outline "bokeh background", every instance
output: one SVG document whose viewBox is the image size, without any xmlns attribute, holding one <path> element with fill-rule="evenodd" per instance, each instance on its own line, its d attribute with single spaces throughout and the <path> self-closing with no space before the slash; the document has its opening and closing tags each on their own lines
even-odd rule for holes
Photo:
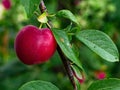
<svg viewBox="0 0 120 90">
<path fill-rule="evenodd" d="M 14 48 L 14 42 L 17 32 L 24 26 L 30 24 L 34 25 L 39 26 L 39 24 L 37 20 L 35 14 L 32 18 L 27 18 L 27 16 L 23 7 L 20 2 L 20 0 L 11 0 L 11 8 L 8 10 L 5 9 L 0 0 L 0 90 L 17 90 L 20 86 L 29 81 L 34 80 L 38 80 L 38 79 L 52 82 L 54 84 L 60 88 L 60 90 L 72 90 L 72 87 L 64 69 L 63 65 L 57 52 L 55 54 L 51 59 L 49 62 L 39 65 L 27 66 L 20 62 L 15 53 Z M 68 9 L 73 13 L 74 13 L 78 20 L 80 24 L 80 26 L 82 30 L 87 29 L 95 29 L 100 30 L 104 32 L 109 35 L 116 45 L 119 51 L 120 49 L 120 0 L 44 0 L 47 7 L 49 13 L 52 14 L 56 13 L 59 10 L 64 9 Z M 85 81 L 81 86 L 82 90 L 86 90 L 89 85 L 94 81 L 98 79 L 96 75 L 100 72 L 104 72 L 105 78 L 120 78 L 120 64 L 119 62 L 113 63 L 108 62 L 104 60 L 94 53 L 81 43 L 78 51 L 80 52 L 79 57 L 81 61 L 86 72 L 85 77 Z M 71 21 L 61 18 L 62 19 L 53 18 L 51 22 L 52 22 L 53 26 L 59 28 L 64 28 L 71 23 L 69 22 Z"/>
</svg>

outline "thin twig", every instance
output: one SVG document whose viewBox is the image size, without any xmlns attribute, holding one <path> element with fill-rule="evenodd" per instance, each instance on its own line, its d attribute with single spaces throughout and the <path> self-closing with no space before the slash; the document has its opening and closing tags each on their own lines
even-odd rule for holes
<svg viewBox="0 0 120 90">
<path fill-rule="evenodd" d="M 73 85 L 74 89 L 75 90 L 77 90 L 77 87 L 75 83 L 72 69 L 71 70 L 70 62 L 66 57 L 62 51 L 59 46 L 57 46 L 57 50 L 60 56 L 65 68 L 67 73 L 72 85 Z M 43 0 L 41 0 L 41 2 L 39 6 L 41 13 L 46 12 L 48 12 Z M 52 28 L 52 25 L 49 20 L 48 23 Z M 48 27 L 49 27 L 49 26 L 48 25 Z"/>
<path fill-rule="evenodd" d="M 41 0 L 39 7 L 39 8 L 41 12 L 42 13 L 47 12 L 48 14 L 48 12 L 43 0 Z M 52 25 L 50 21 L 48 19 L 48 23 L 49 25 L 47 25 L 48 28 L 52 27 Z M 50 25 L 50 27 L 48 26 Z"/>
<path fill-rule="evenodd" d="M 41 13 L 46 12 L 47 12 L 47 9 L 45 5 L 43 0 L 41 0 L 39 7 L 41 12 Z"/>
<path fill-rule="evenodd" d="M 67 59 L 63 52 L 61 50 L 59 46 L 58 45 L 57 49 L 63 63 L 67 73 L 72 85 L 73 85 L 74 89 L 75 90 L 77 90 L 77 88 L 76 84 L 74 80 L 73 72 L 70 65 L 70 61 L 68 60 Z"/>
</svg>

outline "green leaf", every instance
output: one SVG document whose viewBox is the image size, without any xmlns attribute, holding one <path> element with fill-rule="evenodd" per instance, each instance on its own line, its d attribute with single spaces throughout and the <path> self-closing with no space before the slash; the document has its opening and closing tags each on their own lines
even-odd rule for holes
<svg viewBox="0 0 120 90">
<path fill-rule="evenodd" d="M 67 10 L 61 10 L 57 12 L 56 16 L 61 17 L 63 17 L 68 19 L 79 25 L 79 23 L 76 18 L 72 13 L 71 11 Z"/>
<path fill-rule="evenodd" d="M 93 83 L 91 84 L 93 85 L 89 85 L 91 86 L 87 89 L 90 90 L 120 90 L 120 79 L 106 79 L 104 80 L 100 80 Z"/>
<path fill-rule="evenodd" d="M 56 86 L 49 82 L 42 81 L 38 80 L 34 81 L 31 81 L 25 84 L 21 87 L 17 90 L 59 90 Z"/>
<path fill-rule="evenodd" d="M 34 12 L 37 8 L 39 5 L 41 0 L 20 0 L 26 11 L 28 17 L 31 17 L 32 16 Z"/>
<path fill-rule="evenodd" d="M 72 28 L 72 23 L 71 21 L 70 25 L 69 25 L 64 29 L 66 32 L 70 32 Z"/>
<path fill-rule="evenodd" d="M 74 77 L 75 82 L 77 87 L 77 90 L 81 90 L 81 85 L 79 81 L 78 82 L 77 78 Z"/>
<path fill-rule="evenodd" d="M 77 66 L 72 64 L 71 66 L 74 72 L 74 79 L 78 90 L 81 90 L 81 87 L 80 83 L 83 83 L 85 78 L 84 79 L 83 72 L 81 72 L 81 71 Z"/>
<path fill-rule="evenodd" d="M 67 57 L 68 58 L 80 68 L 82 69 L 82 66 L 79 59 L 77 57 L 73 49 L 72 48 L 72 43 L 71 45 L 67 35 L 65 31 L 62 30 L 52 29 L 53 33 L 58 44 L 63 52 Z"/>
<path fill-rule="evenodd" d="M 102 32 L 98 30 L 85 30 L 81 31 L 80 30 L 77 34 L 76 32 L 76 37 L 86 45 L 92 50 L 95 52 L 104 59 L 111 62 L 119 61 L 119 54 L 117 48 L 113 42 L 110 38 L 109 36 Z"/>
<path fill-rule="evenodd" d="M 76 75 L 77 78 L 82 79 L 83 79 L 83 77 L 82 73 L 79 68 L 75 65 L 71 65 L 71 66 L 73 70 Z"/>
</svg>

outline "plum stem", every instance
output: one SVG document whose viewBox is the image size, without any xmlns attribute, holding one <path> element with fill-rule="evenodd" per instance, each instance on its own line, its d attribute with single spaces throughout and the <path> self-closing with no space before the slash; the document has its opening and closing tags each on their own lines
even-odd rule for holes
<svg viewBox="0 0 120 90">
<path fill-rule="evenodd" d="M 74 78 L 73 72 L 70 64 L 70 59 L 69 61 L 67 57 L 66 59 L 66 57 L 59 46 L 58 44 L 57 46 L 57 50 L 60 56 L 62 61 L 67 73 L 72 85 L 73 85 L 74 89 L 75 90 L 77 90 L 77 88 Z M 47 12 L 48 14 L 48 12 L 43 0 L 41 0 L 39 7 L 39 8 L 41 12 L 42 13 Z M 50 21 L 48 19 L 47 27 L 48 25 L 48 29 L 49 28 L 53 27 Z"/>
<path fill-rule="evenodd" d="M 41 29 L 43 24 L 42 22 L 39 27 L 39 29 Z"/>
</svg>

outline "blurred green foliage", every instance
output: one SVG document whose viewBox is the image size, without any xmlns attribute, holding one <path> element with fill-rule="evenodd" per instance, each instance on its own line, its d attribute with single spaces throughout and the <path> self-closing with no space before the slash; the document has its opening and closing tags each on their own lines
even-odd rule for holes
<svg viewBox="0 0 120 90">
<path fill-rule="evenodd" d="M 18 31 L 24 26 L 28 24 L 39 26 L 39 24 L 37 20 L 35 14 L 32 18 L 28 19 L 25 12 L 23 7 L 20 3 L 19 0 L 11 0 L 12 4 L 12 8 L 9 10 L 5 10 L 0 2 L 0 82 L 0 90 L 16 90 L 27 81 L 36 80 L 38 79 L 52 82 L 54 84 L 60 88 L 60 90 L 72 90 L 72 86 L 65 72 L 64 68 L 57 52 L 55 54 L 49 62 L 40 65 L 28 66 L 25 65 L 19 61 L 14 51 L 14 43 L 15 37 Z M 68 9 L 73 12 L 76 16 L 80 24 L 81 29 L 97 29 L 102 31 L 106 33 L 110 36 L 117 46 L 120 51 L 120 30 L 119 32 L 120 26 L 120 4 L 119 6 L 120 0 L 64 0 L 44 0 L 47 7 L 49 13 L 52 14 L 56 13 L 59 10 L 64 9 Z M 107 73 L 107 77 L 113 77 L 120 78 L 120 63 L 110 63 L 101 59 L 101 58 L 86 47 L 81 43 L 78 43 L 79 49 L 80 54 L 79 55 L 80 60 L 81 60 L 86 72 L 86 79 L 85 83 L 81 85 L 82 89 L 82 90 L 86 90 L 86 89 L 90 84 L 94 80 L 96 80 L 95 76 L 95 72 L 98 71 L 104 71 Z M 62 18 L 60 19 L 62 20 L 53 18 L 51 21 L 54 27 L 58 27 L 63 28 L 70 24 L 68 20 Z"/>
</svg>

